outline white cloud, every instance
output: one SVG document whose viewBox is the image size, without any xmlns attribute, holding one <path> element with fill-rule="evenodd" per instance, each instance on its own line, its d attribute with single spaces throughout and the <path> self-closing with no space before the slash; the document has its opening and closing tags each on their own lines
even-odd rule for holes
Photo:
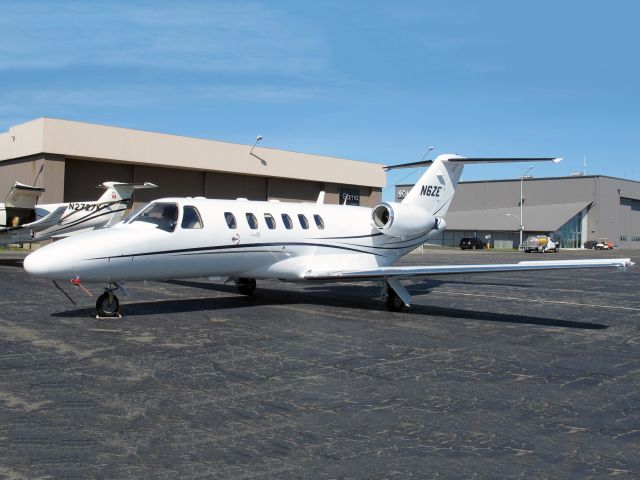
<svg viewBox="0 0 640 480">
<path fill-rule="evenodd" d="M 309 75 L 326 70 L 328 66 L 328 53 L 321 38 L 312 27 L 299 19 L 277 9 L 259 4 L 246 4 L 207 2 L 164 3 L 160 2 L 139 3 L 73 2 L 60 5 L 53 2 L 16 2 L 4 6 L 0 20 L 0 69 L 55 69 L 74 66 L 135 67 L 219 72 L 228 74 Z"/>
</svg>

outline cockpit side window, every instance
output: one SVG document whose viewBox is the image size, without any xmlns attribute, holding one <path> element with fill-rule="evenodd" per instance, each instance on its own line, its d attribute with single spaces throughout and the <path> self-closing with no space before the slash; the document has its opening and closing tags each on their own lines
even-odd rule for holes
<svg viewBox="0 0 640 480">
<path fill-rule="evenodd" d="M 178 205 L 174 203 L 154 202 L 144 208 L 128 222 L 131 223 L 142 222 L 155 224 L 159 228 L 168 232 L 173 232 L 178 220 Z"/>
<path fill-rule="evenodd" d="M 203 229 L 203 224 L 200 215 L 196 207 L 192 206 L 185 206 L 183 209 L 183 216 L 181 226 L 184 229 Z"/>
</svg>

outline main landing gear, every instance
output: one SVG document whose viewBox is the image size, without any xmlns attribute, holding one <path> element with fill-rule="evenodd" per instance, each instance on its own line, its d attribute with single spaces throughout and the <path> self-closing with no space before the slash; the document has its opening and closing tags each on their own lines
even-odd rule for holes
<svg viewBox="0 0 640 480">
<path fill-rule="evenodd" d="M 410 303 L 410 295 L 398 281 L 393 279 L 391 279 L 384 282 L 382 297 L 385 303 L 385 307 L 392 312 L 400 312 Z M 397 291 L 398 291 L 405 296 L 406 302 L 398 295 Z"/>
<path fill-rule="evenodd" d="M 101 318 L 104 317 L 120 317 L 119 308 L 119 301 L 117 297 L 113 292 L 120 287 L 116 284 L 109 284 L 104 293 L 99 296 L 96 303 L 96 307 L 97 317 Z"/>
<path fill-rule="evenodd" d="M 256 280 L 248 278 L 236 278 L 235 283 L 240 293 L 244 295 L 252 295 L 256 288 Z"/>
</svg>

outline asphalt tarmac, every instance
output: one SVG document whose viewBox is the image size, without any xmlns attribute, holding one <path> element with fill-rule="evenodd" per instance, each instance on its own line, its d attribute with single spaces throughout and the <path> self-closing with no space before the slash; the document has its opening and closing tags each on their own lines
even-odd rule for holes
<svg viewBox="0 0 640 480">
<path fill-rule="evenodd" d="M 516 260 L 631 256 L 639 264 L 626 273 L 606 270 L 487 274 L 443 277 L 409 286 L 416 304 L 402 313 L 388 313 L 377 298 L 380 288 L 373 284 L 295 284 L 261 280 L 253 297 L 243 297 L 234 288 L 199 279 L 129 284 L 130 298 L 121 297 L 123 318 L 100 321 L 91 316 L 95 300 L 69 284 L 63 287 L 79 304 L 74 307 L 50 282 L 28 278 L 15 254 L 0 254 L 0 479 L 80 478 L 218 479 L 327 478 L 413 478 L 640 479 L 640 251 L 535 253 L 439 252 L 408 256 L 404 264 L 512 262 Z"/>
</svg>

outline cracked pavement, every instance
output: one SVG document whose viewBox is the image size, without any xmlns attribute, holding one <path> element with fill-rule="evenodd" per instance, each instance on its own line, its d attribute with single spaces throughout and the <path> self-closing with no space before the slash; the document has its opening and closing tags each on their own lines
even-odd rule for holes
<svg viewBox="0 0 640 480">
<path fill-rule="evenodd" d="M 640 478 L 640 260 L 634 251 L 549 253 L 544 259 L 635 256 L 636 266 L 626 273 L 608 270 L 508 273 L 452 276 L 407 284 L 416 304 L 401 313 L 388 313 L 377 298 L 380 288 L 374 283 L 321 284 L 260 281 L 254 297 L 243 297 L 231 286 L 200 279 L 128 284 L 130 298 L 120 296 L 123 318 L 99 321 L 91 316 L 95 300 L 69 285 L 62 287 L 79 303 L 75 307 L 48 281 L 29 279 L 19 264 L 22 255 L 3 252 L 0 262 L 0 479 L 76 478 L 214 478 L 218 479 L 321 478 L 515 478 Z M 407 257 L 399 264 L 493 263 L 523 260 L 523 253 L 429 251 Z M 543 259 L 533 253 L 524 259 Z M 97 295 L 101 288 L 88 286 Z"/>
</svg>

